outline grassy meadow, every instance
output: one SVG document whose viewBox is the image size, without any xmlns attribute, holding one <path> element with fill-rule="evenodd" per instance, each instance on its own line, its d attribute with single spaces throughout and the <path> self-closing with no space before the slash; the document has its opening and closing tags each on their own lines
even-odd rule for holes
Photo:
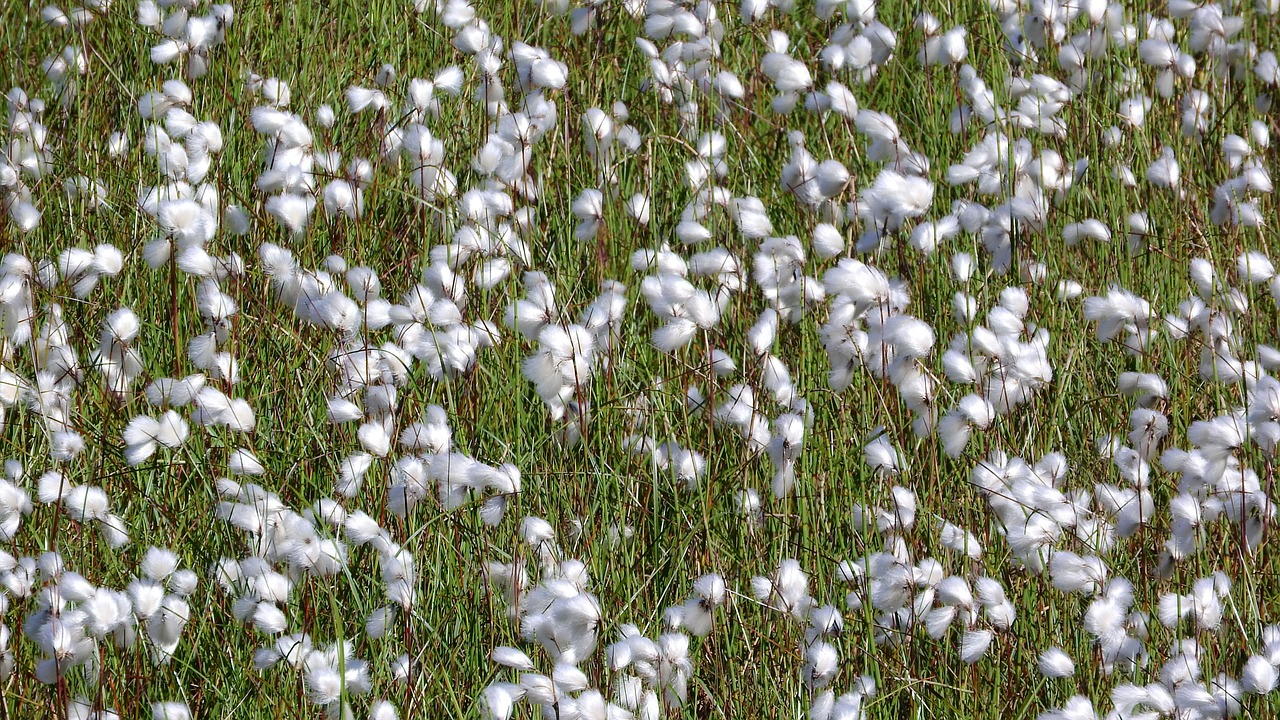
<svg viewBox="0 0 1280 720">
<path fill-rule="evenodd" d="M 1280 652 L 1280 569 L 1271 526 L 1280 363 L 1280 283 L 1258 258 L 1280 259 L 1277 204 L 1269 189 L 1277 132 L 1274 3 L 1126 4 L 961 0 L 922 7 L 884 3 L 463 2 L 165 3 L 102 0 L 85 8 L 9 2 L 0 11 L 7 121 L 0 131 L 0 568 L 0 718 L 561 717 L 565 718 L 1272 717 Z M 921 47 L 962 26 L 965 56 L 927 65 Z M 1152 64 L 1165 31 L 1193 67 Z M 1045 673 L 1041 653 L 1056 646 L 1074 661 L 1073 673 Z M 532 330 L 515 302 L 552 291 Z M 833 111 L 831 81 L 849 89 L 857 109 Z M 794 109 L 779 113 L 780 86 L 794 79 Z M 1155 164 L 1167 147 L 1181 168 L 1172 178 Z M 1138 420 L 1165 429 L 1137 448 Z M 831 363 L 860 340 L 839 383 Z M 959 423 L 970 436 L 957 450 L 943 440 Z M 965 159 L 983 141 L 999 150 L 985 161 Z M 796 175 L 825 189 L 805 203 Z M 184 403 L 170 385 L 198 374 Z M 1125 391 L 1140 373 L 1163 389 Z M 931 243 L 920 226 L 955 221 Z M 628 209 L 636 193 L 648 207 L 646 223 Z M 888 141 L 871 110 L 897 122 Z M 176 57 L 152 62 L 167 41 Z"/>
</svg>

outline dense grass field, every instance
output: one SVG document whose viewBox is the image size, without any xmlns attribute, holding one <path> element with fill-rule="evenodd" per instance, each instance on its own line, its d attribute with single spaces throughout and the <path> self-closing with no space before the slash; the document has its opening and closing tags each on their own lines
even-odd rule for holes
<svg viewBox="0 0 1280 720">
<path fill-rule="evenodd" d="M 1273 187 L 1280 28 L 1275 0 L 1241 3 L 961 0 L 916 8 L 861 0 L 709 2 L 247 2 L 97 0 L 84 6 L 4 4 L 0 16 L 5 115 L 0 150 L 0 718 L 754 718 L 1202 718 L 1275 716 L 1280 612 L 1273 483 L 1280 430 L 1280 239 Z"/>
</svg>

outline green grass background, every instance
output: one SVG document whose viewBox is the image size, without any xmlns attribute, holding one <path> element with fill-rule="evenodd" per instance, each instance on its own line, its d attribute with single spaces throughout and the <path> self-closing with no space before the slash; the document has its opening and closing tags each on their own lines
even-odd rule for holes
<svg viewBox="0 0 1280 720">
<path fill-rule="evenodd" d="M 1199 380 L 1196 346 L 1159 339 L 1148 356 L 1132 358 L 1091 338 L 1077 303 L 1054 300 L 1057 279 L 1078 278 L 1090 295 L 1120 283 L 1166 313 L 1189 294 L 1185 262 L 1203 255 L 1225 270 L 1242 249 L 1280 249 L 1274 230 L 1219 229 L 1206 219 L 1213 186 L 1230 176 L 1216 149 L 1220 138 L 1262 118 L 1247 101 L 1261 90 L 1251 76 L 1231 86 L 1202 72 L 1192 81 L 1215 98 L 1216 122 L 1202 143 L 1180 136 L 1176 102 L 1157 101 L 1147 123 L 1116 150 L 1100 143 L 1119 100 L 1104 78 L 1140 64 L 1134 47 L 1095 63 L 1101 80 L 1065 109 L 1068 138 L 1032 138 L 1036 146 L 1094 162 L 1086 179 L 1052 212 L 1047 233 L 1018 237 L 1020 257 L 1047 263 L 1049 283 L 1028 286 L 1032 320 L 1053 332 L 1054 383 L 952 460 L 933 439 L 917 440 L 893 389 L 862 373 L 844 394 L 826 389 L 826 360 L 815 330 L 825 311 L 781 331 L 778 350 L 815 412 L 792 499 L 766 502 L 763 528 L 752 528 L 735 513 L 734 494 L 747 487 L 768 495 L 769 464 L 748 456 L 736 436 L 682 410 L 685 387 L 712 385 L 701 351 L 662 355 L 647 343 L 652 324 L 627 261 L 631 251 L 668 241 L 690 192 L 680 181 L 688 153 L 674 112 L 640 89 L 648 68 L 633 42 L 643 26 L 614 5 L 603 9 L 596 29 L 582 38 L 533 3 L 482 2 L 476 9 L 504 39 L 542 46 L 571 69 L 568 87 L 555 95 L 561 122 L 534 152 L 544 192 L 532 237 L 534 268 L 550 273 L 570 318 L 612 277 L 628 284 L 630 302 L 614 368 L 592 382 L 593 414 L 585 442 L 569 450 L 554 443 L 543 406 L 518 369 L 530 346 L 512 336 L 482 355 L 474 374 L 451 383 L 433 383 L 419 368 L 402 394 L 403 423 L 434 402 L 448 409 L 457 449 L 489 463 L 513 462 L 524 472 L 524 488 L 503 525 L 487 529 L 471 508 L 446 513 L 428 502 L 404 523 L 382 511 L 388 461 L 377 461 L 356 506 L 379 518 L 417 555 L 420 602 L 382 641 L 363 638 L 363 618 L 381 603 L 373 557 L 356 550 L 349 574 L 332 581 L 306 580 L 288 609 L 291 631 L 307 630 L 319 643 L 349 637 L 374 668 L 375 692 L 397 703 L 403 716 L 465 717 L 496 670 L 487 659 L 490 648 L 519 640 L 483 579 L 484 562 L 518 554 L 517 518 L 530 513 L 550 520 L 569 553 L 587 562 L 605 617 L 603 641 L 624 621 L 656 634 L 663 608 L 687 598 L 693 577 L 722 572 L 736 594 L 710 637 L 692 642 L 695 675 L 684 717 L 792 717 L 807 714 L 798 626 L 748 598 L 749 579 L 794 556 L 810 574 L 817 601 L 844 605 L 835 564 L 881 547 L 851 526 L 851 507 L 885 501 L 890 486 L 862 464 L 861 447 L 882 424 L 909 460 L 902 482 L 920 496 L 920 527 L 909 540 L 918 557 L 937 552 L 952 573 L 985 571 L 1004 582 L 1019 610 L 1018 622 L 976 666 L 960 663 L 956 630 L 938 643 L 921 634 L 899 647 L 875 647 L 872 617 L 847 617 L 837 694 L 860 672 L 877 679 L 872 717 L 1015 717 L 1035 714 L 1080 691 L 1101 703 L 1115 682 L 1150 682 L 1157 663 L 1129 678 L 1101 676 L 1080 619 L 1086 604 L 1006 565 L 1007 551 L 967 473 L 992 448 L 1033 460 L 1052 450 L 1066 453 L 1074 469 L 1069 488 L 1118 478 L 1093 447 L 1097 435 L 1127 431 L 1128 404 L 1115 393 L 1115 377 L 1127 369 L 1161 373 L 1172 389 L 1170 445 L 1185 446 L 1185 427 L 1240 403 L 1243 389 Z M 300 323 L 274 297 L 253 260 L 262 241 L 286 244 L 308 268 L 332 252 L 377 269 L 391 299 L 411 285 L 432 246 L 449 240 L 435 210 L 414 204 L 405 171 L 380 166 L 360 222 L 327 222 L 318 211 L 306 236 L 292 240 L 271 221 L 254 186 L 262 143 L 247 121 L 255 100 L 243 87 L 246 71 L 285 79 L 293 90 L 292 110 L 311 120 L 322 102 L 339 111 L 334 130 L 316 130 L 317 145 L 350 157 L 376 155 L 385 122 L 346 113 L 342 92 L 391 62 L 403 83 L 455 63 L 465 67 L 469 92 L 476 76 L 430 12 L 418 17 L 404 1 L 243 3 L 207 77 L 192 82 L 195 117 L 217 121 L 227 141 L 209 176 L 224 198 L 252 210 L 256 226 L 247 238 L 219 234 L 208 250 L 250 258 L 250 275 L 227 290 L 241 305 L 232 343 L 259 424 L 247 443 L 269 468 L 263 482 L 298 510 L 329 493 L 341 458 L 358 446 L 352 430 L 327 424 L 323 404 L 335 381 L 325 362 L 333 337 Z M 105 651 L 99 688 L 76 679 L 57 689 L 33 681 L 34 646 L 15 637 L 19 671 L 3 687 L 0 717 L 42 717 L 79 693 L 136 718 L 154 701 L 182 698 L 201 717 L 315 717 L 299 678 L 282 669 L 255 673 L 251 655 L 263 639 L 231 618 L 229 603 L 206 572 L 213 561 L 245 552 L 244 538 L 213 517 L 214 483 L 240 438 L 195 430 L 173 465 L 125 466 L 120 432 L 146 400 L 113 401 L 91 373 L 73 412 L 89 446 L 68 470 L 75 481 L 105 486 L 135 541 L 121 552 L 108 551 L 93 534 L 38 507 L 8 552 L 25 555 L 55 548 L 92 581 L 123 588 L 148 545 L 169 546 L 202 575 L 190 624 L 171 664 L 154 668 L 144 648 Z M 83 361 L 104 317 L 121 304 L 133 307 L 145 323 L 140 342 L 150 377 L 191 372 L 172 340 L 168 273 L 147 269 L 140 250 L 154 231 L 135 205 L 138 188 L 161 180 L 141 148 L 137 98 L 178 72 L 147 60 L 154 36 L 134 24 L 131 3 L 121 2 L 80 32 L 45 27 L 36 4 L 8 3 L 0 11 L 3 83 L 45 98 L 56 171 L 34 188 L 44 221 L 31 235 L 0 227 L 0 248 L 38 259 L 75 245 L 115 244 L 127 254 L 126 270 L 85 301 L 46 291 L 39 301 L 62 303 Z M 841 159 L 863 187 L 879 172 L 850 124 L 836 117 L 774 116 L 759 62 L 771 26 L 789 32 L 796 57 L 813 61 L 830 28 L 802 11 L 744 28 L 732 4 L 720 4 L 726 28 L 722 60 L 749 88 L 726 124 L 703 102 L 695 132 L 719 130 L 729 138 L 729 190 L 764 199 L 777 233 L 808 237 L 815 221 L 778 188 L 788 129 L 803 129 L 814 156 Z M 1219 568 L 1238 580 L 1224 629 L 1206 638 L 1205 676 L 1238 672 L 1262 624 L 1280 617 L 1274 551 L 1245 558 L 1229 525 L 1211 527 L 1207 549 L 1162 582 L 1153 572 L 1165 528 L 1163 517 L 1106 557 L 1114 572 L 1135 581 L 1140 607 Z M 878 16 L 899 33 L 899 53 L 869 85 L 852 86 L 861 106 L 895 116 L 907 142 L 933 160 L 934 218 L 972 190 L 945 186 L 941 176 L 980 136 L 946 132 L 947 115 L 961 96 L 954 69 L 920 68 L 911 10 L 894 4 Z M 606 201 L 605 255 L 573 239 L 570 201 L 594 181 L 583 160 L 581 112 L 623 99 L 646 140 L 638 154 L 617 153 L 618 199 Z M 1017 277 L 978 272 L 966 286 L 951 278 L 947 252 L 923 257 L 902 241 L 875 263 L 910 283 L 914 313 L 935 324 L 941 345 L 958 327 L 950 316 L 950 296 L 963 288 L 988 308 Z M 970 61 L 1004 102 L 1008 64 L 996 18 L 984 3 L 960 0 L 929 6 L 944 24 L 969 27 Z M 704 486 L 690 493 L 621 447 L 629 431 L 674 439 L 708 457 Z M 487 132 L 483 111 L 465 98 L 442 100 L 443 114 L 427 124 L 441 137 L 463 190 L 476 181 L 467 163 Z M 1125 161 L 1140 175 L 1166 142 L 1177 149 L 1190 199 L 1111 179 L 1110 166 Z M 0 456 L 23 460 L 32 479 L 49 467 L 46 437 L 33 416 L 16 411 L 0 437 Z M 43 80 L 40 61 L 69 43 L 84 48 L 90 66 L 65 104 Z M 737 297 L 713 340 L 753 375 L 742 335 L 765 303 L 750 291 Z M 935 515 L 976 531 L 989 549 L 979 569 L 945 556 L 936 542 Z M 105 181 L 111 206 L 91 213 L 62 194 L 61 179 L 82 174 Z M 1276 304 L 1254 291 L 1251 318 L 1238 326 L 1249 343 L 1276 341 Z M 474 291 L 466 317 L 495 319 L 521 291 L 517 275 L 491 292 Z M 1107 222 L 1117 240 L 1064 249 L 1058 230 L 1088 216 Z M 1039 651 L 1056 643 L 1078 660 L 1078 677 L 1048 682 L 1033 671 Z M 1122 239 L 1127 213 L 1148 210 L 1154 233 L 1148 250 L 1131 255 Z M 176 286 L 181 339 L 201 331 L 193 282 Z M 651 195 L 653 221 L 644 229 L 625 219 L 621 201 L 635 191 Z M 1265 50 L 1276 35 L 1268 20 L 1245 7 L 1246 33 Z M 726 226 L 713 226 L 717 241 L 748 262 L 755 248 Z M 417 668 L 408 688 L 391 683 L 390 660 L 409 653 Z M 119 161 L 106 156 L 107 134 L 126 130 L 135 146 Z M 1171 476 L 1157 472 L 1155 494 L 1161 508 L 1175 490 Z M 1162 651 L 1175 636 L 1154 623 L 1150 647 Z M 629 412 L 644 397 L 654 406 L 639 428 Z M 25 604 L 15 602 L 3 620 L 18 633 Z M 811 257 L 805 271 L 816 276 L 830 263 Z M 945 248 L 982 253 L 967 238 Z M 19 352 L 13 369 L 30 370 L 31 358 Z M 609 680 L 597 662 L 588 673 L 599 683 Z M 514 100 L 513 63 L 502 72 Z M 1145 67 L 1142 88 L 1156 96 Z"/>
</svg>

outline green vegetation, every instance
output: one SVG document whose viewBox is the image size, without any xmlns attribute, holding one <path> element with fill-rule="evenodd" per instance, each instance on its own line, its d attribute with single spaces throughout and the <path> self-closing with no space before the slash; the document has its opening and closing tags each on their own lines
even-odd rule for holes
<svg viewBox="0 0 1280 720">
<path fill-rule="evenodd" d="M 578 663 L 590 687 L 621 704 L 605 649 L 631 624 L 655 640 L 704 574 L 720 574 L 728 590 L 707 636 L 689 638 L 687 699 L 661 703 L 665 718 L 807 717 L 826 684 L 840 697 L 868 675 L 875 687 L 862 708 L 869 717 L 1035 717 L 1083 694 L 1104 717 L 1117 685 L 1167 682 L 1183 710 L 1194 705 L 1193 688 L 1239 696 L 1245 715 L 1268 717 L 1276 698 L 1223 688 L 1255 653 L 1280 662 L 1278 560 L 1272 549 L 1274 444 L 1267 445 L 1266 375 L 1277 371 L 1280 281 L 1236 269 L 1246 251 L 1278 258 L 1276 202 L 1269 187 L 1277 127 L 1262 55 L 1277 42 L 1267 6 L 1213 6 L 1242 27 L 1196 51 L 1197 15 L 1173 19 L 1174 41 L 1197 63 L 1165 99 L 1139 47 L 1179 5 L 1125 8 L 1096 26 L 1081 14 L 1033 60 L 1009 53 L 1000 2 L 952 2 L 932 8 L 941 30 L 923 28 L 905 5 L 869 14 L 897 35 L 893 57 L 863 74 L 823 64 L 832 36 L 864 3 L 842 3 L 833 20 L 771 7 L 750 24 L 729 3 L 687 8 L 718 55 L 670 62 L 695 33 L 658 38 L 656 18 L 681 14 L 655 1 L 599 4 L 585 34 L 551 4 L 480 2 L 506 106 L 486 113 L 481 62 L 455 39 L 478 26 L 402 1 L 237 4 L 223 42 L 207 47 L 207 75 L 187 77 L 196 52 L 154 65 L 161 32 L 139 25 L 138 6 L 117 1 L 80 26 L 41 21 L 39 6 L 0 9 L 5 84 L 45 103 L 42 113 L 12 92 L 0 160 L 0 251 L 0 458 L 33 507 L 0 551 L 0 576 L 17 577 L 21 559 L 52 552 L 94 587 L 126 591 L 150 547 L 168 548 L 199 578 L 172 658 L 162 662 L 145 618 L 124 622 L 136 643 L 100 639 L 67 653 L 62 676 L 37 679 L 50 647 L 47 610 L 61 580 L 47 569 L 0 587 L 0 651 L 13 653 L 11 671 L 0 660 L 0 719 L 74 714 L 74 698 L 132 719 L 167 701 L 186 703 L 192 717 L 261 718 L 366 715 L 384 698 L 403 716 L 483 717 L 486 687 L 522 679 L 490 659 L 496 646 L 520 647 L 549 676 L 554 659 L 522 633 L 490 563 L 528 563 L 528 594 L 563 568 L 540 565 L 539 552 L 583 562 L 599 609 L 598 641 Z M 975 469 L 1003 455 L 1034 465 L 1050 452 L 1064 455 L 1070 471 L 1044 494 L 1009 501 L 1056 519 L 1058 532 L 1030 555 L 1070 552 L 1102 558 L 1105 576 L 1087 590 L 1064 592 L 1010 543 L 998 492 L 976 486 Z M 293 581 L 280 603 L 286 633 L 307 633 L 317 649 L 348 640 L 352 655 L 328 658 L 339 674 L 366 661 L 370 687 L 351 675 L 327 704 L 317 678 L 285 663 L 254 669 L 281 633 L 257 630 L 244 587 L 220 588 L 220 560 L 255 556 Z M 550 325 L 578 324 L 612 279 L 624 284 L 625 310 L 579 342 L 553 418 L 526 362 L 550 342 L 520 335 L 503 316 L 530 289 L 529 271 L 545 273 L 556 297 Z M 480 475 L 518 468 L 517 493 L 479 482 L 452 506 L 422 450 L 425 497 L 399 515 L 412 451 L 396 440 L 434 404 L 445 410 L 453 452 L 487 465 Z M 739 267 L 687 278 L 718 310 L 671 353 L 654 346 L 666 319 L 641 287 L 675 287 L 632 255 L 664 246 L 685 259 L 719 246 Z M 961 660 L 962 619 L 935 640 L 924 627 L 942 576 L 996 579 L 1017 613 L 975 663 Z M 184 177 L 146 142 L 182 118 L 144 119 L 139 105 L 180 77 L 190 89 L 189 116 L 221 130 L 206 176 L 147 205 L 147 191 Z M 910 297 L 908 305 L 877 296 L 850 325 L 873 337 L 846 388 L 832 389 L 832 319 L 843 301 L 831 270 L 856 264 L 875 267 Z M 753 581 L 792 557 L 809 577 L 805 596 L 843 612 L 843 631 L 822 637 L 839 654 L 834 679 L 806 682 L 809 613 L 753 595 Z M 522 89 L 531 76 L 518 41 L 564 63 L 568 82 L 527 93 L 555 105 L 535 120 L 527 177 L 511 183 L 479 167 L 482 146 L 534 112 Z M 1005 377 L 1023 372 L 1039 349 L 1051 374 L 983 427 L 953 457 L 935 425 L 973 392 L 998 407 Z M 426 313 L 376 324 L 344 268 L 371 267 L 391 304 L 420 282 L 442 301 L 439 270 L 455 265 L 454 322 Z M 1106 648 L 1085 617 L 1116 577 L 1132 582 L 1137 663 L 1104 671 Z M 197 405 L 149 404 L 148 385 L 191 375 L 253 409 L 252 429 L 199 424 Z M 1168 390 L 1147 405 L 1169 425 L 1139 470 L 1119 467 L 1136 401 L 1117 388 L 1121 372 L 1159 375 Z M 387 589 L 388 552 L 357 542 L 316 503 L 326 497 L 366 514 L 412 559 L 411 599 Z M 909 573 L 904 628 L 889 629 L 874 583 L 849 582 L 839 564 L 891 550 Z M 228 522 L 233 460 L 243 448 L 263 464 L 262 476 L 234 477 L 278 495 L 262 542 Z M 912 229 L 959 211 L 956 200 L 1022 214 L 1005 239 L 1010 260 L 1000 263 L 997 232 L 966 227 L 925 253 Z M 131 542 L 114 549 L 68 497 L 39 498 L 48 471 L 105 491 Z M 815 161 L 838 160 L 849 179 L 808 208 L 783 182 L 798 131 Z M 985 324 L 1021 349 L 998 360 L 990 383 L 956 383 L 943 361 L 949 346 L 981 356 L 972 328 Z M 884 172 L 913 151 L 927 160 L 931 196 L 919 213 L 867 209 L 911 193 L 873 191 Z M 1218 572 L 1235 582 L 1217 598 L 1222 619 L 1160 623 L 1160 600 Z M 881 158 L 863 120 L 805 108 L 830 99 L 829 81 L 847 85 L 860 107 L 896 120 L 899 153 Z M 1220 446 L 1201 441 L 1243 407 L 1251 439 L 1221 447 L 1222 465 L 1180 476 L 1160 454 L 1175 447 L 1210 457 Z M 189 435 L 130 464 L 128 426 L 171 408 L 189 423 Z M 787 413 L 811 420 L 794 461 L 794 488 L 774 497 L 774 430 Z M 813 77 L 790 114 L 775 113 L 770 48 L 802 61 Z M 255 108 L 269 104 L 273 77 L 292 94 L 279 108 L 310 129 L 300 165 Z M 123 267 L 80 295 L 63 250 L 118 247 Z M 208 238 L 186 243 L 156 208 L 187 193 L 216 220 Z M 346 553 L 330 573 L 306 568 L 284 508 Z M 1006 155 L 981 168 L 996 187 L 948 183 L 951 167 L 1001 132 Z M 363 349 L 393 342 L 414 359 L 402 378 L 362 382 Z M 1179 495 L 1197 507 L 1199 546 L 1176 563 L 1167 557 Z M 917 49 L 957 25 L 966 28 L 967 62 L 922 66 Z M 1000 118 L 949 129 L 957 105 L 974 106 L 972 77 L 989 87 Z M 933 333 L 923 353 L 909 353 L 880 315 L 919 318 Z M 744 431 L 712 416 L 741 383 L 755 391 Z M 1199 642 L 1199 673 L 1178 684 L 1167 680 L 1179 638 Z M 1057 58 L 1091 26 L 1101 46 L 1074 77 Z M 677 100 L 664 99 L 637 38 L 649 35 L 663 53 Z M 800 247 L 799 306 L 765 279 Z M 610 151 L 588 152 L 588 109 L 604 110 L 617 136 Z M 764 358 L 749 333 L 766 309 L 790 303 Z M 361 189 L 358 219 L 324 207 L 335 179 Z M 297 233 L 267 203 L 286 194 L 315 201 Z M 142 371 L 114 392 L 106 379 L 123 346 L 138 351 Z M 1035 666 L 1050 646 L 1074 658 L 1075 676 L 1048 679 Z M 418 161 L 404 145 L 419 124 L 442 143 L 443 156 Z M 985 551 L 972 558 L 945 546 L 943 521 L 973 533 Z M 1182 169 L 1174 188 L 1160 186 L 1147 171 L 1168 147 Z M 486 289 L 473 272 L 493 256 L 510 261 L 510 275 Z M 836 225 L 844 248 L 825 258 L 812 241 L 819 222 Z M 597 232 L 582 231 L 581 192 L 602 191 Z M 545 518 L 556 538 L 541 547 L 521 535 L 523 517 Z M 133 309 L 141 329 L 129 340 L 104 324 L 120 307 Z M 459 262 L 459 233 L 478 226 L 491 247 Z M 334 487 L 360 452 L 371 464 L 347 498 Z M 752 234 L 738 200 L 759 198 L 771 228 Z M 351 86 L 384 92 L 387 106 L 353 113 Z M 1006 289 L 1023 288 L 1029 306 L 1007 334 L 995 325 L 1017 302 Z M 430 356 L 472 350 L 474 363 L 433 373 Z M 697 219 L 711 237 L 697 246 L 679 242 L 676 226 Z M 1109 229 L 1109 239 L 1063 240 L 1088 218 Z M 180 253 L 195 244 L 213 258 L 203 279 Z M 415 111 L 412 78 L 435 79 L 433 100 Z M 52 378 L 54 348 L 66 346 L 80 368 Z M 101 204 L 65 186 L 80 176 L 102 183 Z M 225 317 L 208 312 L 209 282 L 236 305 Z M 191 342 L 205 335 L 226 358 L 201 364 Z M 1217 269 L 1206 294 L 1188 269 L 1200 257 Z M 414 171 L 453 173 L 426 199 Z M 493 194 L 531 211 L 526 222 L 492 210 Z M 359 404 L 352 422 L 331 422 L 335 396 Z M 642 225 L 626 209 L 634 193 L 646 196 L 651 218 Z M 369 388 L 395 388 L 390 410 L 375 413 Z M 712 84 L 725 69 L 742 82 L 740 99 Z M 1128 99 L 1148 97 L 1144 121 L 1121 117 Z M 1096 532 L 1062 521 L 1070 499 Z M 1254 167 L 1269 183 L 1221 186 Z M 958 291 L 977 303 L 969 319 L 952 311 Z M 896 448 L 896 466 L 872 467 L 871 453 Z M 59 428 L 84 442 L 60 460 Z M 393 607 L 385 632 L 369 632 L 371 614 Z M 16 496 L 0 494 L 0 520 L 19 514 Z M 688 162 L 713 168 L 708 183 L 691 183 Z M 1045 177 L 1076 167 L 1072 183 L 1055 190 Z M 29 232 L 18 227 L 25 202 L 41 213 Z M 463 76 L 456 94 L 438 73 L 454 65 Z M 47 131 L 34 154 L 25 117 Z M 975 631 L 1000 625 L 973 604 Z M 725 142 L 722 156 L 700 150 L 713 132 Z M 384 430 L 391 447 L 378 453 L 368 425 Z M 932 407 L 934 429 L 918 434 L 922 406 Z M 759 445 L 743 440 L 755 421 L 767 423 Z M 1116 530 L 1146 498 L 1137 529 Z M 242 209 L 249 228 L 238 234 L 227 207 Z M 1129 238 L 1136 212 L 1145 212 L 1150 228 Z M 153 267 L 146 247 L 177 247 Z M 973 260 L 971 278 L 956 273 L 956 253 Z M 1246 144 L 1244 157 L 1223 149 L 1231 134 Z M 1115 342 L 1099 340 L 1107 318 L 1115 316 Z M 759 511 L 743 512 L 745 492 L 758 492 Z M 129 138 L 123 153 L 110 152 L 113 132 Z M 226 12 L 197 2 L 192 18 Z M 235 253 L 243 270 L 213 269 Z M 539 715 L 527 697 L 513 717 Z M 1169 314 L 1192 328 L 1179 339 Z M 290 251 L 295 270 L 268 248 Z"/>
</svg>

